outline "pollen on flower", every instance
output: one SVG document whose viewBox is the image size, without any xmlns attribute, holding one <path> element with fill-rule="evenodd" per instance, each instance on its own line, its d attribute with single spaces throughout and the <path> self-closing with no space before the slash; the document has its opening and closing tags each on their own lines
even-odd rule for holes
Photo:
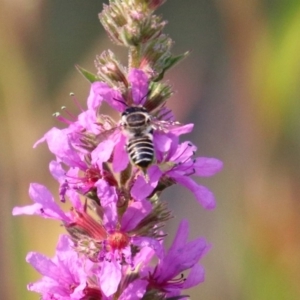
<svg viewBox="0 0 300 300">
<path fill-rule="evenodd" d="M 120 232 L 115 232 L 110 235 L 109 234 L 108 240 L 108 244 L 111 248 L 113 250 L 120 250 L 128 246 L 130 240 L 128 236 L 124 233 Z"/>
</svg>

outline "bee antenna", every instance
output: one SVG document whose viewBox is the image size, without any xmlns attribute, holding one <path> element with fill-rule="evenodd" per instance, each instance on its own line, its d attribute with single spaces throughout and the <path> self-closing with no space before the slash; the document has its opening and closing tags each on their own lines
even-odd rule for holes
<svg viewBox="0 0 300 300">
<path fill-rule="evenodd" d="M 144 99 L 150 95 L 151 91 L 150 90 L 140 99 L 139 104 L 140 105 L 143 101 Z"/>
<path fill-rule="evenodd" d="M 112 99 L 120 103 L 121 103 L 126 107 L 128 107 L 128 104 L 123 100 L 118 99 L 114 98 Z"/>
</svg>

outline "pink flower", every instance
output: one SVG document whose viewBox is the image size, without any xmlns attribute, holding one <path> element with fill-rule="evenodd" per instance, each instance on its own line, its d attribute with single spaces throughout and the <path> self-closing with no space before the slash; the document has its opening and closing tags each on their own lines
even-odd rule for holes
<svg viewBox="0 0 300 300">
<path fill-rule="evenodd" d="M 152 206 L 147 200 L 143 200 L 136 202 L 131 202 L 120 221 L 117 212 L 117 206 L 118 196 L 114 187 L 109 186 L 105 180 L 100 179 L 96 184 L 99 198 L 100 199 L 104 214 L 103 219 L 103 226 L 107 233 L 106 239 L 102 241 L 102 246 L 99 255 L 99 259 L 102 263 L 102 267 L 99 276 L 99 284 L 103 292 L 107 297 L 115 293 L 122 277 L 124 267 L 128 265 L 134 268 L 134 253 L 132 253 L 132 246 L 137 246 L 138 248 L 151 247 L 158 253 L 162 252 L 160 242 L 148 236 L 141 237 L 135 236 L 134 230 L 139 223 L 151 212 Z"/>
<path fill-rule="evenodd" d="M 136 69 L 131 69 L 128 74 L 128 81 L 131 87 L 131 96 L 130 100 L 124 98 L 120 92 L 108 86 L 108 84 L 101 82 L 94 82 L 91 86 L 90 94 L 87 101 L 89 111 L 90 109 L 96 110 L 101 104 L 105 100 L 111 107 L 120 112 L 123 112 L 127 106 L 134 105 L 143 105 L 146 100 L 146 96 L 148 92 L 148 78 L 146 74 L 142 70 Z"/>
<path fill-rule="evenodd" d="M 160 180 L 171 180 L 171 182 L 181 184 L 190 190 L 194 195 L 197 201 L 206 209 L 213 209 L 215 206 L 215 199 L 213 193 L 205 187 L 196 183 L 190 176 L 194 175 L 198 176 L 207 177 L 214 175 L 222 169 L 222 163 L 220 160 L 213 158 L 199 157 L 194 160 L 193 156 L 197 149 L 196 147 L 189 142 L 185 142 L 181 144 L 177 145 L 176 141 L 172 141 L 168 146 L 168 151 L 163 155 L 158 156 L 158 165 L 151 166 L 148 171 L 149 178 L 147 181 L 143 176 L 139 176 L 135 182 L 131 190 L 132 196 L 137 199 L 144 198 L 150 195 L 157 186 Z"/>
<path fill-rule="evenodd" d="M 47 188 L 39 184 L 35 183 L 30 184 L 29 192 L 30 198 L 33 200 L 34 204 L 22 207 L 15 207 L 12 213 L 14 216 L 23 214 L 30 215 L 37 215 L 41 216 L 45 218 L 49 218 L 59 220 L 65 223 L 71 222 L 71 218 L 58 206 L 50 192 Z"/>
<path fill-rule="evenodd" d="M 198 284 L 204 281 L 204 269 L 197 263 L 210 248 L 205 239 L 199 238 L 189 242 L 187 241 L 189 230 L 189 226 L 187 221 L 183 220 L 180 224 L 175 238 L 172 245 L 167 252 L 158 257 L 159 261 L 156 267 L 151 271 L 148 279 L 149 281 L 148 289 L 156 289 L 164 293 L 170 297 L 180 295 L 181 290 L 189 288 Z M 181 273 L 187 270 L 191 270 L 186 280 Z"/>
<path fill-rule="evenodd" d="M 87 274 L 90 270 L 91 266 L 90 262 L 82 258 L 80 258 L 73 248 L 73 245 L 68 236 L 61 235 L 56 250 L 56 254 L 54 258 L 50 259 L 36 252 L 29 252 L 25 260 L 32 265 L 37 271 L 43 275 L 42 279 L 34 283 L 30 283 L 28 286 L 28 290 L 40 293 L 43 299 L 57 299 L 65 300 L 69 299 L 80 300 L 84 295 L 84 291 L 88 284 L 87 281 Z"/>
</svg>

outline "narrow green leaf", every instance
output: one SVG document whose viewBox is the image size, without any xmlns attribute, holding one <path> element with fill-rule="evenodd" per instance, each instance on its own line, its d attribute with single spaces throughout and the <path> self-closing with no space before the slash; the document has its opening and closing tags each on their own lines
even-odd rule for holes
<svg viewBox="0 0 300 300">
<path fill-rule="evenodd" d="M 163 79 L 164 75 L 165 72 L 172 67 L 188 56 L 190 53 L 190 51 L 188 51 L 180 55 L 176 56 L 172 56 L 165 60 L 164 65 L 165 65 L 162 71 L 155 80 L 155 81 L 159 81 Z"/>
<path fill-rule="evenodd" d="M 86 70 L 78 65 L 75 65 L 76 69 L 82 74 L 85 79 L 86 79 L 91 83 L 98 81 L 99 81 L 99 78 L 94 74 Z"/>
</svg>

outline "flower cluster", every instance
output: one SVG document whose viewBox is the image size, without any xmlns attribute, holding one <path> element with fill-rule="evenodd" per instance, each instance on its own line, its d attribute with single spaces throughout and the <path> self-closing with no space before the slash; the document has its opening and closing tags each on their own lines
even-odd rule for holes
<svg viewBox="0 0 300 300">
<path fill-rule="evenodd" d="M 87 99 L 87 109 L 81 111 L 78 117 L 67 118 L 60 114 L 55 116 L 67 125 L 64 129 L 51 128 L 35 145 L 46 142 L 55 159 L 49 163 L 50 172 L 59 184 L 60 203 L 70 202 L 72 208 L 66 212 L 57 203 L 51 193 L 45 186 L 35 183 L 30 184 L 29 194 L 34 204 L 23 207 L 14 207 L 13 215 L 28 214 L 58 220 L 65 227 L 67 234 L 60 236 L 55 257 L 50 259 L 34 251 L 28 254 L 26 260 L 43 276 L 41 280 L 28 285 L 29 290 L 39 293 L 43 300 L 89 299 L 118 300 L 151 299 L 155 300 L 170 299 L 188 299 L 181 294 L 182 290 L 195 286 L 204 280 L 204 269 L 198 264 L 201 257 L 211 248 L 203 237 L 188 242 L 189 225 L 186 220 L 181 221 L 174 242 L 167 251 L 164 246 L 164 223 L 173 216 L 165 203 L 160 200 L 160 195 L 169 185 L 180 184 L 189 189 L 204 208 L 212 210 L 215 206 L 215 198 L 210 190 L 194 181 L 193 176 L 210 177 L 222 169 L 222 163 L 215 158 L 195 157 L 197 147 L 190 142 L 180 142 L 179 137 L 192 131 L 193 124 L 182 125 L 176 121 L 172 113 L 166 106 L 166 101 L 172 94 L 172 88 L 162 81 L 165 71 L 187 55 L 172 56 L 171 51 L 172 40 L 161 32 L 166 22 L 152 13 L 165 1 L 153 0 L 116 0 L 105 6 L 99 18 L 114 43 L 128 47 L 129 53 L 129 67 L 122 66 L 111 51 L 103 52 L 95 61 L 97 71 L 95 75 L 78 66 L 78 70 L 91 82 L 90 94 Z M 100 112 L 104 101 L 121 116 L 118 121 Z M 182 276 L 186 270 L 188 275 Z"/>
</svg>

